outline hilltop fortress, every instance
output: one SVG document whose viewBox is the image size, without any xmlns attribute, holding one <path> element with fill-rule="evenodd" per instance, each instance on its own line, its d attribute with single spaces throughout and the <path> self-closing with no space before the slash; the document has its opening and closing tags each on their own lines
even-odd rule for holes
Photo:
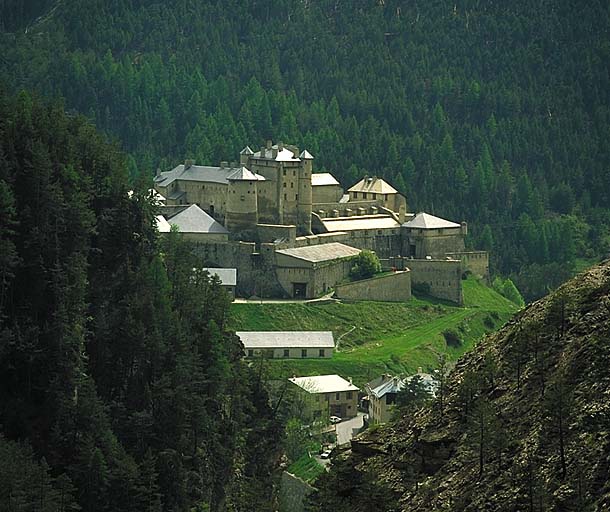
<svg viewBox="0 0 610 512">
<path fill-rule="evenodd" d="M 174 223 L 183 236 L 196 244 L 196 249 L 210 267 L 234 267 L 238 269 L 237 294 L 245 295 L 308 298 L 320 296 L 346 279 L 351 267 L 349 259 L 364 249 L 375 251 L 385 269 L 409 271 L 411 285 L 438 297 L 462 303 L 461 279 L 466 271 L 488 278 L 488 254 L 483 251 L 465 251 L 466 222 L 459 224 L 424 213 L 407 213 L 407 199 L 382 178 L 366 176 L 345 192 L 331 173 L 313 173 L 313 156 L 307 151 L 279 142 L 273 145 L 270 141 L 256 152 L 247 147 L 241 151 L 239 162 L 221 162 L 219 167 L 200 166 L 189 160 L 169 171 L 157 173 L 153 183 L 161 204 L 161 214 L 157 218 L 159 231 L 168 231 Z"/>
</svg>

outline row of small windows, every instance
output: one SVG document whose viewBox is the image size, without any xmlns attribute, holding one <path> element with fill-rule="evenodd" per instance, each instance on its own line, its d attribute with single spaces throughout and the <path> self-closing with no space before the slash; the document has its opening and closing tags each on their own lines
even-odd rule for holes
<svg viewBox="0 0 610 512">
<path fill-rule="evenodd" d="M 377 199 L 377 196 L 381 196 L 383 195 L 383 199 L 387 201 L 388 199 L 388 194 L 383 194 L 370 193 L 362 192 L 361 195 L 362 195 L 362 199 L 368 199 L 369 194 L 371 199 Z M 358 192 L 353 192 L 353 198 L 356 199 L 358 198 Z"/>
<path fill-rule="evenodd" d="M 290 357 L 290 349 L 283 349 L 283 357 L 287 358 Z M 308 357 L 308 349 L 301 349 L 301 357 L 304 358 Z M 325 354 L 325 349 L 318 349 L 318 357 L 325 357 L 326 353 Z M 254 349 L 248 349 L 248 356 L 250 357 L 254 357 L 255 353 Z"/>
<path fill-rule="evenodd" d="M 353 392 L 351 391 L 346 391 L 348 392 L 344 392 L 346 400 L 351 400 L 353 397 Z M 335 398 L 333 398 L 337 401 L 341 400 L 341 392 L 336 392 L 335 394 L 334 392 Z M 327 393 L 324 395 L 326 401 L 330 401 L 330 396 L 331 398 L 332 393 Z"/>
</svg>

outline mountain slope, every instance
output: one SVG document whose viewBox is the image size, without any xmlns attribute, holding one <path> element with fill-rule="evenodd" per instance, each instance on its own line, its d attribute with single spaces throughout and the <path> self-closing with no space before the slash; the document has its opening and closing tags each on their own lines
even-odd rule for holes
<svg viewBox="0 0 610 512">
<path fill-rule="evenodd" d="M 610 505 L 610 370 L 610 260 L 570 280 L 552 295 L 529 306 L 501 330 L 487 338 L 459 361 L 447 382 L 446 390 L 430 409 L 402 419 L 397 423 L 361 436 L 349 450 L 337 457 L 328 479 L 322 480 L 313 510 L 376 510 L 455 510 L 474 511 L 559 510 L 566 511 L 607 510 Z"/>
</svg>

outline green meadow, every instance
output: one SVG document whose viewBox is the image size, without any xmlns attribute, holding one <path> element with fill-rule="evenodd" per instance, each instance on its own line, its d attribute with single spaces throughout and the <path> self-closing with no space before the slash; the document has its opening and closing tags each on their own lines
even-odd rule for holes
<svg viewBox="0 0 610 512">
<path fill-rule="evenodd" d="M 301 376 L 336 373 L 346 378 L 352 377 L 356 385 L 360 386 L 382 373 L 405 374 L 415 373 L 419 367 L 429 371 L 437 365 L 440 354 L 445 354 L 449 360 L 454 360 L 467 351 L 485 334 L 498 329 L 517 311 L 518 307 L 478 280 L 470 278 L 464 282 L 464 307 L 459 307 L 450 303 L 427 297 L 416 297 L 405 303 L 362 302 L 237 304 L 231 306 L 230 327 L 236 330 L 329 330 L 333 332 L 337 347 L 331 359 L 296 359 L 272 360 L 268 362 L 271 376 L 281 378 L 294 375 Z M 448 330 L 455 331 L 460 343 L 448 346 L 443 333 Z"/>
</svg>

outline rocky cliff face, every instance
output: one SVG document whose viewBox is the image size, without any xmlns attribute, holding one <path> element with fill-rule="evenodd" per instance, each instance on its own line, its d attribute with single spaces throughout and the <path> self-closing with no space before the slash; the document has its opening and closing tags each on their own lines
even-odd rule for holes
<svg viewBox="0 0 610 512">
<path fill-rule="evenodd" d="M 460 360 L 449 377 L 445 393 L 431 407 L 354 440 L 351 447 L 336 456 L 330 475 L 321 482 L 311 510 L 441 511 L 537 511 L 546 510 L 577 511 L 610 510 L 610 260 L 573 279 L 551 295 L 527 307 L 501 330 L 480 342 L 475 349 Z"/>
</svg>

